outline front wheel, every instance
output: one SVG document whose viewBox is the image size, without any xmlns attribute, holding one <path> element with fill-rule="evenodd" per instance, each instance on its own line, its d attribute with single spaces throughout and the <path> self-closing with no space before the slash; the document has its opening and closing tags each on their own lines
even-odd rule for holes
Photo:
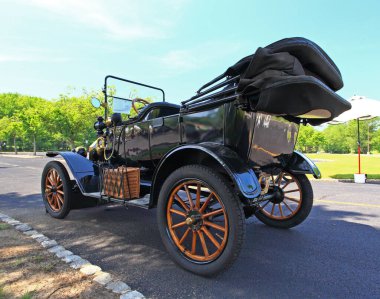
<svg viewBox="0 0 380 299">
<path fill-rule="evenodd" d="M 237 257 L 241 249 L 245 234 L 245 220 L 243 210 L 239 199 L 233 191 L 228 181 L 218 173 L 210 168 L 197 165 L 190 165 L 179 168 L 170 175 L 163 184 L 158 201 L 158 226 L 164 244 L 174 261 L 187 270 L 199 275 L 210 276 L 222 271 L 229 267 Z"/>
<path fill-rule="evenodd" d="M 41 191 L 46 210 L 52 217 L 60 219 L 66 217 L 69 212 L 71 207 L 72 193 L 72 188 L 70 178 L 64 166 L 60 163 L 56 161 L 50 161 L 45 167 L 42 174 L 41 183 Z"/>
<path fill-rule="evenodd" d="M 291 174 L 293 173 L 283 171 L 278 176 L 270 178 L 268 194 L 275 194 L 272 198 L 261 203 L 259 208 L 256 212 L 256 217 L 262 222 L 270 226 L 278 228 L 291 228 L 303 222 L 307 217 L 312 209 L 313 201 L 313 192 L 312 187 L 307 177 L 302 174 Z"/>
</svg>

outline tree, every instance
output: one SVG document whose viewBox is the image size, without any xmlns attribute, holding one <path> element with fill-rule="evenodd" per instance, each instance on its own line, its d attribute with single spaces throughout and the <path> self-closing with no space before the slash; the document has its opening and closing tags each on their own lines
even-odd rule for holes
<svg viewBox="0 0 380 299">
<path fill-rule="evenodd" d="M 0 140 L 5 140 L 12 139 L 13 141 L 15 154 L 17 154 L 17 144 L 16 142 L 18 137 L 22 135 L 22 123 L 19 119 L 19 118 L 15 116 L 9 117 L 6 116 L 0 119 Z"/>
<path fill-rule="evenodd" d="M 30 101 L 28 107 L 24 109 L 23 113 L 19 115 L 24 127 L 24 133 L 26 134 L 27 138 L 32 140 L 33 146 L 33 152 L 36 156 L 37 148 L 37 139 L 44 134 L 48 132 L 47 128 L 47 124 L 49 124 L 50 118 L 49 119 L 50 106 L 48 102 L 39 98 L 34 98 L 30 97 L 28 100 Z"/>
<path fill-rule="evenodd" d="M 68 142 L 71 148 L 75 148 L 75 147 L 83 144 L 85 140 L 91 139 L 95 137 L 93 125 L 99 115 L 103 114 L 103 111 L 92 107 L 89 96 L 80 96 L 80 97 L 61 95 L 60 99 L 55 102 L 55 111 L 54 111 L 56 127 L 60 129 L 55 131 L 60 133 L 62 139 Z"/>
<path fill-rule="evenodd" d="M 345 124 L 341 124 L 339 125 L 329 125 L 323 132 L 323 134 L 325 138 L 325 143 L 323 147 L 323 148 L 326 152 L 333 153 L 346 153 L 350 152 L 350 148 L 348 140 L 347 129 L 347 125 Z"/>
<path fill-rule="evenodd" d="M 307 126 L 300 126 L 300 128 L 297 140 L 297 149 L 298 149 L 304 152 L 316 152 L 320 150 L 324 146 L 326 141 L 323 133 L 317 130 L 308 124 Z"/>
</svg>

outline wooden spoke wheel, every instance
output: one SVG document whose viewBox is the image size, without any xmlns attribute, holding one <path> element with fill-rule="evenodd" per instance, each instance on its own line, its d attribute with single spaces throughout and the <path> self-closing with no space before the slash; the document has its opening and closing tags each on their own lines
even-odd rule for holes
<svg viewBox="0 0 380 299">
<path fill-rule="evenodd" d="M 63 182 L 56 169 L 52 168 L 50 168 L 46 176 L 45 183 L 45 195 L 49 205 L 53 211 L 57 212 L 58 211 L 63 208 L 64 200 Z"/>
<path fill-rule="evenodd" d="M 70 210 L 72 197 L 72 187 L 70 179 L 68 174 L 64 166 L 60 163 L 56 161 L 50 161 L 45 167 L 42 174 L 41 185 L 41 191 L 46 210 L 49 214 L 55 218 L 63 218 L 67 215 Z"/>
<path fill-rule="evenodd" d="M 241 249 L 245 234 L 245 218 L 241 202 L 231 186 L 230 182 L 216 171 L 210 168 L 199 165 L 187 165 L 176 170 L 168 176 L 162 186 L 158 200 L 157 213 L 158 225 L 162 240 L 173 260 L 185 269 L 199 275 L 210 276 L 227 269 L 237 257 Z"/>
<path fill-rule="evenodd" d="M 175 244 L 182 253 L 192 260 L 199 262 L 209 262 L 217 258 L 222 252 L 226 245 L 228 234 L 228 220 L 225 208 L 222 202 L 216 192 L 200 180 L 186 180 L 176 186 L 170 195 L 167 207 L 167 216 L 168 229 Z"/>
<path fill-rule="evenodd" d="M 311 210 L 313 202 L 313 192 L 309 181 L 305 175 L 295 174 L 289 172 L 283 171 L 281 173 L 271 178 L 269 184 L 268 194 L 273 196 L 273 197 L 261 203 L 259 208 L 256 213 L 257 218 L 267 225 L 283 228 L 289 228 L 297 225 L 306 219 Z"/>
<path fill-rule="evenodd" d="M 261 204 L 261 209 L 264 214 L 268 217 L 273 219 L 284 220 L 290 218 L 298 212 L 301 207 L 302 201 L 302 195 L 301 186 L 297 179 L 289 173 L 285 172 L 281 172 L 275 179 L 276 180 L 270 182 L 270 191 L 276 195 L 273 198 Z"/>
</svg>

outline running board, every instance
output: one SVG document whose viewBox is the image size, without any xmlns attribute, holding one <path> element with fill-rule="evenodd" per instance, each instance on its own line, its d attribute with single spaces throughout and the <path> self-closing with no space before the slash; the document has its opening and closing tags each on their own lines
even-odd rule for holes
<svg viewBox="0 0 380 299">
<path fill-rule="evenodd" d="M 127 206 L 132 206 L 147 209 L 149 209 L 150 198 L 150 194 L 146 194 L 145 196 L 140 198 L 129 200 L 125 200 L 114 198 L 110 198 L 103 196 L 104 201 L 109 201 L 121 203 L 125 204 Z M 92 193 L 83 193 L 84 196 L 87 196 L 99 199 L 101 198 L 100 192 L 94 192 Z"/>
<path fill-rule="evenodd" d="M 125 202 L 126 205 L 130 206 L 141 207 L 139 208 L 149 209 L 150 198 L 150 194 L 146 194 L 145 196 L 140 198 L 126 201 Z"/>
</svg>

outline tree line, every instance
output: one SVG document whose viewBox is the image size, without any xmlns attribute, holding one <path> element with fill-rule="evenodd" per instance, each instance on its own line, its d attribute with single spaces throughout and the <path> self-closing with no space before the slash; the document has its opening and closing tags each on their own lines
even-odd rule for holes
<svg viewBox="0 0 380 299">
<path fill-rule="evenodd" d="M 0 94 L 0 140 L 1 150 L 14 151 L 32 151 L 61 150 L 67 150 L 82 145 L 86 145 L 86 141 L 90 143 L 94 140 L 96 136 L 93 126 L 97 116 L 104 112 L 91 106 L 90 99 L 94 94 L 85 92 L 81 96 L 60 95 L 58 99 L 51 101 L 42 98 L 22 95 L 15 93 L 6 93 Z"/>
<path fill-rule="evenodd" d="M 103 97 L 101 92 L 83 92 L 80 96 L 74 96 L 69 93 L 61 95 L 57 99 L 52 101 L 37 97 L 22 95 L 15 93 L 6 93 L 0 94 L 0 151 L 32 151 L 61 150 L 69 150 L 78 146 L 85 146 L 91 143 L 97 137 L 93 125 L 99 115 L 103 115 L 103 110 L 94 108 L 90 102 L 91 96 Z M 297 143 L 297 149 L 303 152 L 318 152 L 322 151 L 330 153 L 348 153 L 357 151 L 357 128 L 356 121 L 352 121 L 345 124 L 335 125 L 329 125 L 322 130 L 318 130 L 308 125 L 300 127 Z M 362 152 L 380 152 L 380 118 L 360 122 L 360 135 Z"/>
<path fill-rule="evenodd" d="M 329 125 L 322 130 L 318 130 L 310 125 L 300 127 L 296 148 L 301 151 L 309 153 L 316 152 L 339 153 L 357 153 L 358 145 L 358 138 L 357 121 L 353 120 L 346 123 L 337 125 Z M 364 153 L 380 153 L 380 118 L 375 118 L 370 120 L 359 121 L 359 131 L 361 150 Z"/>
</svg>

